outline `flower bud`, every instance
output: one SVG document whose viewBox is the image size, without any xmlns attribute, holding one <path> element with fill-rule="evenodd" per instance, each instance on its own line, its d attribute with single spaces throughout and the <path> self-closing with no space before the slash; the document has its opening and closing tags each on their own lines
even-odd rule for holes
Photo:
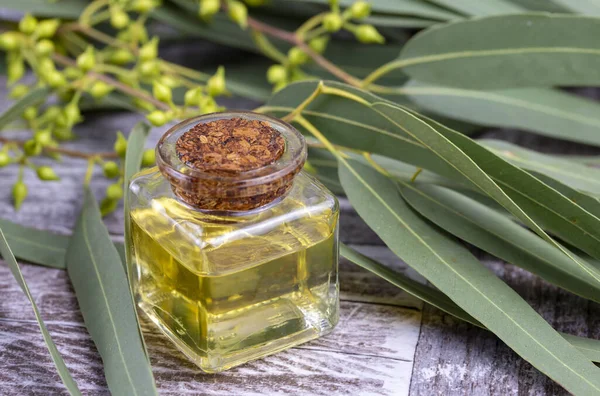
<svg viewBox="0 0 600 396">
<path fill-rule="evenodd" d="M 121 183 L 116 183 L 109 186 L 108 187 L 106 191 L 106 198 L 113 200 L 118 200 L 123 197 L 123 189 L 121 185 Z"/>
<path fill-rule="evenodd" d="M 43 181 L 49 181 L 58 180 L 60 179 L 52 168 L 48 166 L 41 166 L 37 168 L 36 172 L 39 179 Z"/>
<path fill-rule="evenodd" d="M 161 126 L 168 122 L 169 121 L 169 117 L 167 116 L 165 112 L 157 110 L 150 112 L 146 117 L 151 124 L 155 126 Z"/>
<path fill-rule="evenodd" d="M 154 105 L 144 100 L 138 98 L 134 98 L 133 101 L 134 106 L 140 109 L 144 110 L 148 112 L 155 110 L 155 109 Z"/>
<path fill-rule="evenodd" d="M 314 51 L 320 54 L 324 52 L 327 46 L 329 39 L 328 37 L 324 36 L 320 37 L 319 37 L 312 39 L 309 43 L 309 47 Z"/>
<path fill-rule="evenodd" d="M 201 19 L 207 21 L 220 10 L 220 0 L 201 0 L 200 2 L 199 15 Z"/>
<path fill-rule="evenodd" d="M 155 150 L 153 149 L 148 149 L 144 151 L 142 158 L 142 166 L 145 167 L 149 167 L 154 165 L 156 160 L 155 155 Z"/>
<path fill-rule="evenodd" d="M 153 95 L 156 99 L 162 102 L 167 103 L 171 103 L 172 99 L 172 92 L 170 88 L 162 84 L 157 81 L 154 81 L 153 84 L 153 90 L 152 88 Z"/>
<path fill-rule="evenodd" d="M 139 53 L 139 58 L 143 61 L 148 61 L 153 60 L 157 57 L 158 53 L 158 39 L 159 38 L 155 37 L 141 47 Z"/>
<path fill-rule="evenodd" d="M 103 81 L 97 81 L 91 86 L 90 91 L 91 96 L 97 99 L 105 96 L 113 90 L 113 87 Z"/>
<path fill-rule="evenodd" d="M 307 54 L 298 47 L 292 47 L 288 52 L 288 57 L 289 63 L 293 66 L 301 65 L 302 64 L 307 62 L 309 58 Z"/>
<path fill-rule="evenodd" d="M 277 82 L 285 81 L 287 78 L 287 71 L 285 67 L 281 65 L 271 65 L 267 71 L 267 79 L 269 83 L 274 84 L 279 83 Z"/>
<path fill-rule="evenodd" d="M 100 206 L 100 211 L 102 216 L 106 216 L 108 214 L 112 212 L 117 208 L 118 204 L 118 200 L 114 200 L 107 198 L 105 198 L 101 201 Z"/>
<path fill-rule="evenodd" d="M 19 99 L 24 96 L 29 92 L 29 87 L 25 85 L 21 84 L 18 84 L 13 87 L 8 96 L 12 99 Z"/>
<path fill-rule="evenodd" d="M 24 153 L 28 156 L 36 156 L 40 154 L 42 150 L 42 146 L 39 143 L 32 139 L 33 140 L 29 140 L 24 143 L 23 148 Z"/>
<path fill-rule="evenodd" d="M 53 130 L 53 134 L 55 138 L 61 141 L 65 141 L 74 139 L 76 137 L 75 136 L 70 128 L 62 127 L 58 127 L 60 128 L 56 128 Z"/>
<path fill-rule="evenodd" d="M 50 58 L 42 58 L 41 60 L 40 58 L 38 65 L 40 72 L 45 73 L 49 71 L 56 70 L 55 65 L 52 59 Z"/>
<path fill-rule="evenodd" d="M 0 151 L 0 168 L 7 166 L 11 161 L 11 159 L 8 153 L 4 151 Z"/>
<path fill-rule="evenodd" d="M 195 106 L 199 105 L 200 101 L 203 98 L 202 89 L 199 87 L 191 89 L 190 89 L 185 93 L 184 98 L 184 102 L 185 106 Z"/>
<path fill-rule="evenodd" d="M 35 31 L 35 32 L 39 38 L 48 38 L 53 37 L 55 33 L 60 25 L 60 21 L 57 19 L 51 19 L 45 20 L 39 22 Z"/>
<path fill-rule="evenodd" d="M 42 129 L 44 130 L 39 130 L 34 133 L 34 140 L 43 147 L 48 145 L 52 143 L 52 131 L 49 129 Z"/>
<path fill-rule="evenodd" d="M 53 42 L 47 39 L 43 39 L 36 43 L 35 47 L 35 51 L 37 55 L 42 56 L 47 56 L 53 53 L 55 49 L 54 44 Z"/>
<path fill-rule="evenodd" d="M 79 78 L 83 76 L 83 75 L 82 71 L 77 68 L 73 67 L 66 67 L 63 71 L 64 76 L 70 80 L 74 80 Z"/>
<path fill-rule="evenodd" d="M 106 178 L 114 178 L 120 175 L 120 169 L 118 164 L 112 161 L 108 161 L 104 163 L 103 168 L 103 172 Z"/>
<path fill-rule="evenodd" d="M 28 13 L 20 20 L 19 25 L 19 30 L 24 33 L 27 34 L 32 34 L 35 30 L 37 26 L 37 19 L 30 14 Z"/>
<path fill-rule="evenodd" d="M 217 71 L 207 82 L 206 88 L 207 92 L 210 96 L 217 96 L 221 95 L 226 92 L 225 71 L 224 67 L 220 66 Z"/>
<path fill-rule="evenodd" d="M 94 67 L 96 62 L 95 57 L 95 51 L 94 47 L 90 45 L 86 49 L 83 53 L 78 56 L 76 62 L 78 67 L 84 72 L 88 71 Z"/>
<path fill-rule="evenodd" d="M 329 13 L 324 17 L 323 22 L 323 26 L 327 31 L 331 32 L 335 32 L 339 31 L 342 27 L 343 23 L 343 19 L 342 18 L 338 13 Z"/>
<path fill-rule="evenodd" d="M 286 87 L 288 85 L 288 81 L 282 81 L 277 83 L 276 83 L 273 88 L 273 92 L 277 92 L 282 89 Z"/>
<path fill-rule="evenodd" d="M 166 86 L 170 88 L 175 88 L 179 86 L 180 85 L 178 81 L 173 77 L 169 75 L 164 75 L 160 77 L 159 81 L 161 84 Z"/>
<path fill-rule="evenodd" d="M 16 210 L 18 210 L 21 206 L 23 202 L 26 198 L 28 194 L 28 191 L 26 185 L 21 181 L 17 181 L 13 186 L 12 193 L 14 205 Z"/>
<path fill-rule="evenodd" d="M 120 156 L 118 157 L 124 158 L 126 154 L 127 146 L 127 139 L 126 139 L 121 131 L 117 131 L 117 137 L 113 147 L 114 147 L 115 152 Z"/>
<path fill-rule="evenodd" d="M 21 79 L 25 72 L 25 66 L 22 57 L 15 57 L 11 59 L 9 60 L 7 69 L 8 83 L 10 84 L 15 82 Z"/>
<path fill-rule="evenodd" d="M 31 106 L 29 107 L 28 107 L 24 110 L 22 115 L 23 119 L 30 121 L 34 119 L 37 115 L 38 111 L 36 107 L 32 106 Z"/>
<path fill-rule="evenodd" d="M 110 9 L 110 22 L 113 27 L 120 30 L 124 28 L 128 25 L 129 21 L 129 16 L 120 6 L 114 5 Z"/>
<path fill-rule="evenodd" d="M 64 86 L 68 83 L 67 82 L 63 75 L 59 72 L 55 70 L 53 70 L 45 75 L 45 79 L 49 86 L 53 88 L 59 88 Z"/>
<path fill-rule="evenodd" d="M 128 50 L 123 48 L 119 48 L 114 51 L 114 53 L 113 51 L 109 57 L 109 61 L 115 64 L 120 65 L 124 65 L 131 62 L 135 60 L 135 56 Z"/>
<path fill-rule="evenodd" d="M 352 18 L 357 19 L 361 19 L 369 16 L 371 11 L 371 6 L 368 2 L 364 1 L 357 1 L 350 7 L 350 11 Z"/>
<path fill-rule="evenodd" d="M 145 42 L 148 40 L 148 34 L 146 28 L 141 24 L 136 23 L 132 23 L 127 30 L 127 31 L 129 35 L 129 39 L 136 42 L 138 41 Z"/>
<path fill-rule="evenodd" d="M 139 64 L 139 71 L 142 77 L 151 77 L 157 75 L 160 71 L 158 63 L 154 60 L 150 60 L 148 61 L 144 61 Z"/>
<path fill-rule="evenodd" d="M 21 41 L 21 35 L 16 32 L 11 31 L 0 34 L 0 48 L 1 48 L 7 51 L 12 51 L 18 48 Z"/>
<path fill-rule="evenodd" d="M 214 99 L 210 96 L 206 96 L 201 99 L 199 106 L 201 111 L 206 114 L 209 113 L 213 113 L 218 111 L 219 110 L 217 105 Z"/>
<path fill-rule="evenodd" d="M 79 121 L 81 117 L 79 108 L 77 104 L 75 103 L 70 103 L 65 106 L 64 110 L 64 114 L 67 125 L 73 125 L 78 121 Z"/>
<path fill-rule="evenodd" d="M 247 10 L 246 6 L 242 3 L 234 0 L 235 1 L 230 1 L 228 7 L 228 11 L 229 17 L 243 29 L 247 28 Z"/>
<path fill-rule="evenodd" d="M 46 120 L 53 120 L 57 118 L 59 116 L 60 112 L 60 108 L 57 106 L 50 106 L 44 111 L 43 118 Z"/>
<path fill-rule="evenodd" d="M 356 28 L 354 33 L 356 38 L 361 42 L 366 43 L 377 43 L 382 44 L 385 42 L 385 38 L 371 25 L 361 25 Z"/>
<path fill-rule="evenodd" d="M 151 0 L 135 0 L 132 5 L 132 9 L 137 12 L 140 13 L 144 14 L 149 12 L 153 10 L 156 6 L 156 4 Z"/>
</svg>

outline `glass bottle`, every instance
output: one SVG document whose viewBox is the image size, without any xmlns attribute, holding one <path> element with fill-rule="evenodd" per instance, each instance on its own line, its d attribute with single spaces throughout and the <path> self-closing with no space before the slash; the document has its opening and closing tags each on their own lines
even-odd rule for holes
<svg viewBox="0 0 600 396">
<path fill-rule="evenodd" d="M 316 338 L 331 331 L 339 319 L 338 256 L 338 227 L 339 207 L 336 199 L 322 184 L 302 170 L 306 157 L 306 145 L 303 136 L 290 125 L 277 119 L 250 112 L 229 112 L 210 114 L 186 120 L 167 131 L 156 147 L 157 166 L 133 176 L 128 192 L 130 205 L 130 279 L 137 304 L 178 347 L 205 372 L 218 372 Z M 234 121 L 243 126 L 229 130 L 234 138 L 222 140 L 225 145 L 235 143 L 223 163 L 215 162 L 207 165 L 215 153 L 194 153 L 208 139 L 219 139 L 212 126 Z M 266 128 L 281 152 L 269 163 L 240 167 L 264 151 L 264 147 L 254 147 L 255 130 L 247 140 L 239 135 L 249 131 L 248 125 Z"/>
</svg>

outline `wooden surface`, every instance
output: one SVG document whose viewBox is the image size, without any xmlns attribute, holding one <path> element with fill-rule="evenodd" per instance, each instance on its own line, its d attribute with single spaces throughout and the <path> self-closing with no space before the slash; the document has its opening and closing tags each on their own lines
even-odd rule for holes
<svg viewBox="0 0 600 396">
<path fill-rule="evenodd" d="M 339 266 L 342 295 L 340 323 L 332 335 L 217 375 L 204 375 L 180 354 L 150 323 L 143 322 L 144 335 L 148 345 L 155 377 L 161 394 L 244 395 L 471 395 L 563 394 L 562 389 L 521 359 L 490 333 L 461 322 L 428 306 L 375 276 L 343 260 Z M 0 267 L 0 394 L 66 394 L 45 347 L 30 306 L 5 265 Z M 84 393 L 94 395 L 108 394 L 99 356 L 83 324 L 72 288 L 64 271 L 22 264 L 24 274 L 59 349 Z M 61 178 L 60 182 L 39 182 L 30 171 L 25 175 L 31 193 L 19 213 L 10 205 L 10 188 L 16 177 L 16 167 L 0 168 L 0 217 L 26 225 L 68 234 L 72 229 L 82 201 L 81 187 L 85 163 L 80 160 L 65 158 L 61 165 L 53 165 Z M 600 311 L 597 305 L 560 290 L 519 269 L 477 252 L 482 260 L 522 295 L 557 329 L 573 334 L 600 338 Z M 351 209 L 346 201 L 342 200 L 341 239 L 368 255 L 419 280 L 423 280 L 390 252 Z M 80 129 L 80 139 L 67 145 L 81 150 L 100 151 L 111 149 L 115 129 L 129 130 L 139 118 L 126 114 L 91 115 Z M 526 146 L 554 152 L 591 153 L 591 148 L 502 131 L 503 136 Z M 115 238 L 122 238 L 122 214 L 120 210 L 106 218 L 106 224 Z M 98 172 L 93 183 L 100 198 L 108 182 Z M 163 129 L 153 131 L 148 145 L 155 143 Z M 27 136 L 22 133 L 2 132 L 4 136 Z M 498 136 L 501 132 L 487 132 L 486 137 Z M 235 102 L 239 108 L 245 103 Z"/>
</svg>

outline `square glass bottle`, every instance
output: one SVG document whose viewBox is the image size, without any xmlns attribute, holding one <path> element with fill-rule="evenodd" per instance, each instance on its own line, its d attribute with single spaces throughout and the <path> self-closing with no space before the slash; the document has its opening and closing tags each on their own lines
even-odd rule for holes
<svg viewBox="0 0 600 396">
<path fill-rule="evenodd" d="M 338 257 L 338 224 L 339 210 L 336 198 L 321 183 L 301 170 L 306 158 L 305 140 L 298 131 L 281 120 L 249 112 L 212 113 L 187 120 L 171 128 L 160 140 L 156 149 L 157 166 L 133 176 L 129 189 L 130 219 L 129 251 L 131 255 L 130 280 L 138 305 L 182 351 L 206 372 L 218 372 L 316 338 L 332 330 L 339 318 Z"/>
</svg>

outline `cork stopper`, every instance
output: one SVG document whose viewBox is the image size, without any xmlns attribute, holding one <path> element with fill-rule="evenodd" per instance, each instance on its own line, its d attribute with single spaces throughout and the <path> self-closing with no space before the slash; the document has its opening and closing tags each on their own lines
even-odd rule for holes
<svg viewBox="0 0 600 396">
<path fill-rule="evenodd" d="M 306 156 L 306 150 L 303 138 L 294 128 L 279 120 L 263 115 L 247 112 L 231 112 L 229 113 L 216 113 L 185 121 L 173 128 L 164 135 L 157 147 L 157 162 L 164 176 L 170 181 L 172 189 L 179 199 L 196 208 L 204 210 L 227 212 L 244 212 L 268 205 L 285 195 L 291 188 L 294 176 L 302 169 Z"/>
</svg>

